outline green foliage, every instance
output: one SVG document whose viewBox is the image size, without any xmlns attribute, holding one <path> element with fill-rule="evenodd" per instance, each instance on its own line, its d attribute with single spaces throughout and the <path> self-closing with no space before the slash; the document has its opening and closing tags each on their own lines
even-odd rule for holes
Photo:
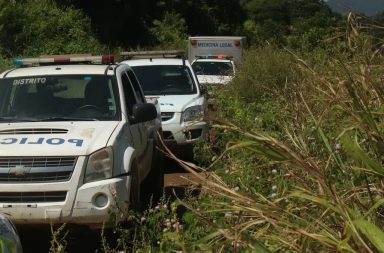
<svg viewBox="0 0 384 253">
<path fill-rule="evenodd" d="M 328 37 L 334 36 L 334 28 L 340 25 L 341 16 L 332 13 L 329 7 L 322 1 L 315 0 L 307 1 L 293 0 L 295 1 L 285 0 L 275 0 L 271 1 L 259 0 L 253 0 L 246 3 L 244 7 L 248 14 L 248 18 L 243 25 L 244 32 L 253 45 L 260 45 L 266 41 L 274 43 L 278 45 L 288 45 L 295 48 L 311 50 L 319 46 L 321 42 Z"/>
<path fill-rule="evenodd" d="M 67 240 L 68 231 L 66 229 L 66 224 L 63 224 L 59 227 L 55 229 L 52 224 L 51 227 L 51 231 L 52 237 L 50 243 L 51 244 L 50 247 L 49 252 L 52 253 L 62 253 L 66 252 L 66 248 L 68 243 L 66 240 Z"/>
<path fill-rule="evenodd" d="M 184 17 L 188 25 L 188 34 L 195 35 L 225 35 L 232 34 L 239 30 L 239 28 L 245 17 L 244 11 L 237 0 L 219 0 L 211 1 L 197 0 L 193 1 L 169 0 L 164 0 L 162 1 L 157 1 L 157 6 L 158 10 L 163 13 L 171 11 L 178 13 Z"/>
<path fill-rule="evenodd" d="M 294 59 L 289 53 L 272 46 L 267 46 L 248 50 L 245 55 L 242 66 L 236 74 L 236 78 L 224 89 L 219 92 L 217 100 L 218 106 L 224 117 L 230 117 L 235 124 L 241 124 L 244 129 L 257 129 L 258 131 L 281 132 L 281 128 L 280 119 L 284 116 L 279 108 L 286 104 L 285 99 L 295 95 L 292 92 L 297 82 L 302 78 L 298 68 L 295 64 Z"/>
<path fill-rule="evenodd" d="M 0 1 L 1 10 L 0 11 L 0 23 L 5 25 L 0 26 L 0 43 L 2 51 L 1 54 L 8 58 L 16 55 L 31 56 L 46 54 L 86 53 L 84 52 L 96 53 L 101 52 L 103 48 L 93 36 L 91 33 L 90 19 L 84 16 L 82 12 L 71 7 L 61 7 L 53 1 L 49 0 L 40 1 L 30 0 L 25 2 L 7 1 Z"/>
<path fill-rule="evenodd" d="M 11 61 L 10 61 L 6 59 L 3 59 L 0 55 L 0 72 L 10 68 L 11 66 Z"/>
<path fill-rule="evenodd" d="M 23 15 L 23 7 L 15 1 L 11 1 L 1 0 L 0 3 L 0 51 L 1 49 L 0 55 L 5 58 L 13 55 L 17 50 L 23 46 L 20 42 L 21 38 L 20 37 L 20 33 L 22 33 L 23 26 L 25 23 L 25 19 Z"/>
<path fill-rule="evenodd" d="M 14 242 L 8 238 L 3 236 L 0 236 L 0 252 L 2 252 L 17 253 L 17 249 L 15 243 L 16 242 Z"/>
<path fill-rule="evenodd" d="M 149 30 L 157 42 L 153 44 L 158 45 L 164 49 L 182 49 L 186 51 L 186 40 L 187 36 L 186 34 L 187 28 L 185 20 L 178 14 L 174 13 L 167 12 L 162 20 L 154 20 L 153 23 L 154 26 Z"/>
</svg>

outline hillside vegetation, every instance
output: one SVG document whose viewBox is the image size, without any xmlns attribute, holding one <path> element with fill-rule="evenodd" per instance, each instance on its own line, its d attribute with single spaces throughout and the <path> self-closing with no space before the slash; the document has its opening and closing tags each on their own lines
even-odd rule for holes
<svg viewBox="0 0 384 253">
<path fill-rule="evenodd" d="M 215 91 L 216 110 L 208 115 L 212 125 L 208 140 L 195 147 L 195 156 L 200 166 L 195 166 L 179 161 L 182 166 L 203 179 L 198 186 L 202 193 L 196 198 L 192 191 L 185 199 L 172 202 L 165 198 L 157 206 L 142 213 L 122 213 L 130 227 L 115 225 L 116 245 L 110 245 L 106 239 L 101 246 L 102 252 L 130 251 L 135 252 L 384 252 L 384 146 L 383 29 L 379 22 L 382 16 L 372 20 L 350 13 L 346 18 L 332 13 L 323 1 L 295 1 L 281 0 L 215 1 L 209 4 L 204 1 L 168 1 L 118 2 L 111 4 L 117 14 L 124 9 L 128 20 L 135 20 L 143 30 L 138 33 L 127 34 L 133 39 L 124 39 L 106 36 L 107 32 L 101 21 L 94 19 L 98 14 L 73 1 L 6 1 L 0 0 L 0 68 L 10 68 L 10 59 L 17 56 L 87 52 L 98 53 L 111 52 L 117 54 L 121 49 L 144 48 L 185 49 L 187 34 L 199 34 L 198 26 L 205 23 L 203 33 L 210 35 L 246 35 L 250 45 L 245 53 L 244 60 L 235 78 L 229 85 Z M 65 226 L 53 232 L 51 252 L 65 252 Z M 193 8 L 205 13 L 198 21 L 186 13 Z M 147 14 L 136 20 L 145 10 L 145 3 L 152 7 Z M 233 9 L 235 21 L 228 19 Z M 185 208 L 183 215 L 179 215 L 180 208 Z"/>
</svg>

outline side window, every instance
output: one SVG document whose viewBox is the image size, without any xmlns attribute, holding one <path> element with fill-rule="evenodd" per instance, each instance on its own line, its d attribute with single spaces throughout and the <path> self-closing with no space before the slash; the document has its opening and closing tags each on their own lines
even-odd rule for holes
<svg viewBox="0 0 384 253">
<path fill-rule="evenodd" d="M 132 91 L 132 87 L 127 75 L 124 72 L 121 77 L 124 91 L 124 95 L 126 103 L 126 107 L 128 111 L 129 115 L 132 115 L 132 111 L 133 105 L 137 104 L 137 100 L 133 90 Z"/>
<path fill-rule="evenodd" d="M 133 87 L 137 101 L 141 101 L 139 102 L 143 103 L 145 102 L 145 98 L 144 98 L 139 84 L 136 77 L 133 72 L 132 70 L 128 70 L 127 73 L 130 80 L 133 86 Z"/>
</svg>

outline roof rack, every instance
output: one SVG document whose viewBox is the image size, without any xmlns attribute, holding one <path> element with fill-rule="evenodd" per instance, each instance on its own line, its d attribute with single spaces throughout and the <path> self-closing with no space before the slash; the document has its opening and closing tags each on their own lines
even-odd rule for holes
<svg viewBox="0 0 384 253">
<path fill-rule="evenodd" d="M 165 50 L 161 51 L 141 51 L 121 52 L 120 55 L 124 60 L 133 59 L 143 59 L 162 58 L 178 58 L 185 59 L 185 53 L 181 50 Z"/>
</svg>

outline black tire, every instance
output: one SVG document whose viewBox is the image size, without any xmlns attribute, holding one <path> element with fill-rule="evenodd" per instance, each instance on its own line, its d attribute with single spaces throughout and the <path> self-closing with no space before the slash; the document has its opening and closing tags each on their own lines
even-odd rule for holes
<svg viewBox="0 0 384 253">
<path fill-rule="evenodd" d="M 143 199 L 142 200 L 146 208 L 155 206 L 163 195 L 164 187 L 164 163 L 163 165 L 164 156 L 163 152 L 159 148 L 156 141 L 154 146 L 152 163 L 151 168 L 149 173 L 141 185 L 141 190 Z"/>
<path fill-rule="evenodd" d="M 129 195 L 130 193 L 129 205 L 129 209 L 138 212 L 142 211 L 142 193 L 143 195 L 138 178 L 138 167 L 135 161 L 132 163 L 131 174 L 131 183 L 130 190 Z"/>
</svg>

